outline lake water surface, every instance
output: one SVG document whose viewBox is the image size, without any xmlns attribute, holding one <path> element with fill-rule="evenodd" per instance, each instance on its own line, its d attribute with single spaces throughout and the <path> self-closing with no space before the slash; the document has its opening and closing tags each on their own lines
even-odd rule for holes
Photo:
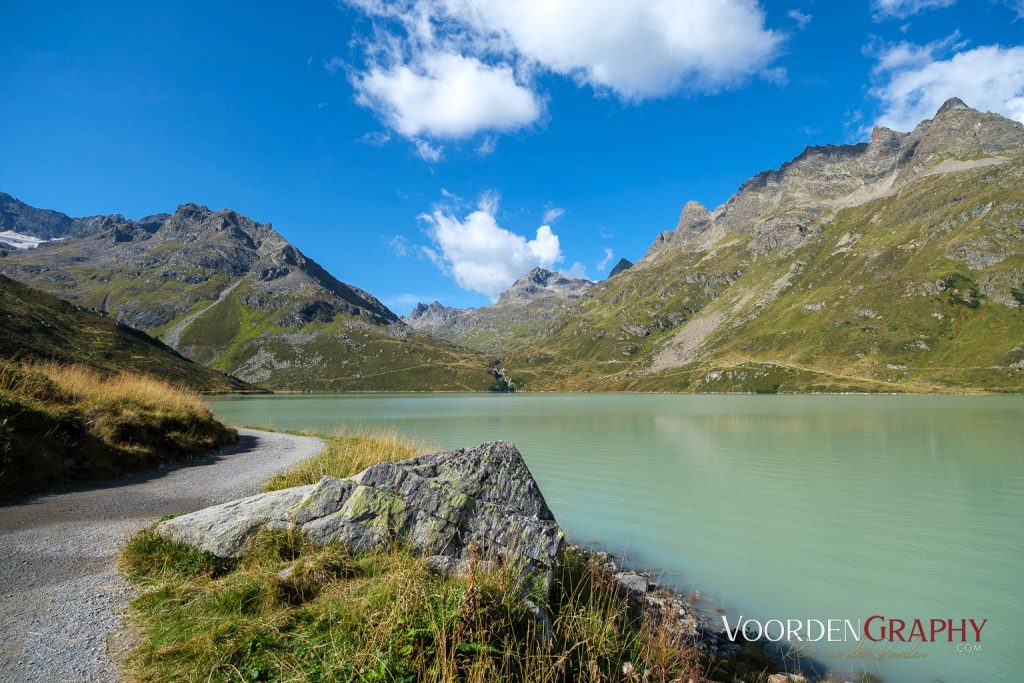
<svg viewBox="0 0 1024 683">
<path fill-rule="evenodd" d="M 506 438 L 518 444 L 557 517 L 574 541 L 598 543 L 684 588 L 698 588 L 731 613 L 759 619 L 865 619 L 869 617 L 985 619 L 981 652 L 959 653 L 947 642 L 918 648 L 926 657 L 909 661 L 854 662 L 846 659 L 828 660 L 837 670 L 878 672 L 888 681 L 926 682 L 1022 681 L 1024 672 L 1024 399 L 1015 397 L 788 396 L 383 394 L 270 396 L 212 399 L 214 412 L 231 423 L 287 429 L 370 429 L 383 426 L 449 448 Z M 850 651 L 852 643 L 818 650 Z"/>
</svg>

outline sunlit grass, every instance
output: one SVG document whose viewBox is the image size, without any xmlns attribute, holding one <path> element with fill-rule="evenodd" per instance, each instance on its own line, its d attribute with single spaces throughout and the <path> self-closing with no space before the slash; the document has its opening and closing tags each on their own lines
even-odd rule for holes
<svg viewBox="0 0 1024 683">
<path fill-rule="evenodd" d="M 141 409 L 168 412 L 190 412 L 199 415 L 211 415 L 210 411 L 197 392 L 174 386 L 153 377 L 129 373 L 113 375 L 105 375 L 85 366 L 61 364 L 49 362 L 31 362 L 19 366 L 5 363 L 0 369 L 0 390 L 15 393 L 34 391 L 41 378 L 48 380 L 56 391 L 52 396 L 65 402 L 99 406 L 106 405 L 133 405 Z"/>
<path fill-rule="evenodd" d="M 155 378 L 133 374 L 104 375 L 87 367 L 43 362 L 20 364 L 0 360 L 0 499 L 46 490 L 63 482 L 110 477 L 162 462 L 189 457 L 232 442 L 238 437 L 234 430 L 219 423 L 197 393 L 172 386 Z"/>
<path fill-rule="evenodd" d="M 626 599 L 589 553 L 574 550 L 567 555 L 558 573 L 552 596 L 541 595 L 527 582 L 518 581 L 508 570 L 473 567 L 466 578 L 440 578 L 429 571 L 423 558 L 405 549 L 352 556 L 337 544 L 316 548 L 294 533 L 266 530 L 253 539 L 248 554 L 227 570 L 213 557 L 177 546 L 146 530 L 130 543 L 121 559 L 121 567 L 144 591 L 134 602 L 131 618 L 143 637 L 126 664 L 129 681 L 419 681 L 485 683 L 508 681 L 551 683 L 558 681 L 706 681 L 712 666 L 696 649 L 673 640 L 655 624 L 632 616 Z M 551 636 L 544 638 L 524 599 L 546 606 L 552 616 Z"/>
<path fill-rule="evenodd" d="M 417 442 L 401 437 L 394 430 L 380 430 L 349 434 L 339 431 L 336 435 L 320 436 L 327 444 L 326 448 L 319 454 L 296 465 L 267 481 L 263 488 L 268 491 L 315 483 L 325 476 L 347 478 L 362 471 L 371 465 L 380 462 L 395 462 L 439 450 L 436 445 Z"/>
<path fill-rule="evenodd" d="M 165 540 L 150 528 L 132 537 L 119 559 L 119 569 L 141 589 L 128 616 L 140 638 L 125 662 L 125 679 L 155 683 L 243 681 L 345 681 L 457 683 L 562 683 L 612 681 L 651 683 L 766 680 L 766 658 L 749 656 L 740 666 L 713 660 L 669 630 L 652 613 L 636 609 L 607 567 L 603 555 L 570 545 L 559 560 L 551 590 L 509 568 L 472 560 L 466 577 L 442 577 L 430 572 L 426 560 L 406 547 L 356 554 L 335 543 L 318 548 L 298 532 L 264 529 L 251 538 L 241 559 L 227 560 Z M 438 449 L 387 432 L 323 435 L 329 445 L 326 452 L 266 482 L 265 490 L 315 483 L 323 476 L 347 477 L 381 461 L 395 461 Z M 551 619 L 545 627 L 530 607 L 539 605 Z"/>
</svg>

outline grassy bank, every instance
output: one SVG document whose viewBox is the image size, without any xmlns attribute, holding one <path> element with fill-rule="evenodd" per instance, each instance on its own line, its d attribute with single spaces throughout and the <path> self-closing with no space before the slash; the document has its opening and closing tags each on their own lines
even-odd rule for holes
<svg viewBox="0 0 1024 683">
<path fill-rule="evenodd" d="M 253 538 L 242 560 L 225 560 L 166 541 L 149 529 L 131 539 L 120 560 L 120 568 L 142 591 L 132 604 L 131 621 L 140 638 L 124 665 L 128 681 L 433 681 L 437 682 L 680 681 L 734 680 L 740 666 L 743 681 L 764 680 L 765 660 L 744 658 L 730 663 L 712 661 L 634 608 L 597 553 L 570 546 L 561 561 L 551 593 L 545 595 L 507 570 L 474 565 L 466 578 L 442 578 L 429 571 L 424 559 L 405 549 L 352 555 L 338 544 L 315 548 L 298 533 L 264 530 Z M 268 490 L 315 482 L 323 475 L 348 476 L 380 460 L 400 460 L 424 451 L 425 447 L 388 435 L 328 437 L 328 450 L 265 484 Z M 542 627 L 526 600 L 545 608 L 551 618 L 550 628 Z"/>
<path fill-rule="evenodd" d="M 63 483 L 111 477 L 167 461 L 190 457 L 237 440 L 236 432 L 216 421 L 197 393 L 173 387 L 157 379 L 135 374 L 104 375 L 82 366 L 47 363 L 13 363 L 0 360 L 0 500 L 45 491 Z"/>
</svg>

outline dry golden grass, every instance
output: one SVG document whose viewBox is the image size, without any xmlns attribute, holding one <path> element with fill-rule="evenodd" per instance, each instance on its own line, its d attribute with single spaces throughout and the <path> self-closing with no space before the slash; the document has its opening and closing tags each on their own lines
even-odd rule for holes
<svg viewBox="0 0 1024 683">
<path fill-rule="evenodd" d="M 62 482 L 110 477 L 170 460 L 186 458 L 237 440 L 235 431 L 217 422 L 198 394 L 190 390 L 174 387 L 160 380 L 136 374 L 105 375 L 87 367 L 46 362 L 16 363 L 0 360 L 0 499 L 49 489 Z"/>
<path fill-rule="evenodd" d="M 440 450 L 436 445 L 415 442 L 400 436 L 393 430 L 381 430 L 362 433 L 321 436 L 328 445 L 321 453 L 268 480 L 263 489 L 268 491 L 315 483 L 325 476 L 340 478 L 350 477 L 379 462 L 395 462 Z"/>
<path fill-rule="evenodd" d="M 132 403 L 147 408 L 209 414 L 209 410 L 197 392 L 173 386 L 153 377 L 129 373 L 107 376 L 81 365 L 63 365 L 55 363 L 38 362 L 24 365 L 25 370 L 45 375 L 61 389 L 81 401 L 103 403 Z"/>
</svg>

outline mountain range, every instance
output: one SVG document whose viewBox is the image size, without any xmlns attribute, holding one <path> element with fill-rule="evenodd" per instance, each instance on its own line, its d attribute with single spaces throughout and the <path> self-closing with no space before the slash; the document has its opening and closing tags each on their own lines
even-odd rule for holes
<svg viewBox="0 0 1024 683">
<path fill-rule="evenodd" d="M 307 390 L 502 389 L 509 383 L 534 390 L 746 391 L 760 392 L 847 391 L 1019 391 L 1024 389 L 1024 125 L 952 100 L 908 134 L 875 127 L 868 143 L 810 147 L 778 169 L 756 174 L 714 211 L 694 201 L 685 203 L 674 228 L 657 234 L 643 259 L 618 262 L 607 280 L 595 283 L 537 268 L 520 278 L 490 306 L 467 310 L 422 303 L 402 320 L 369 293 L 334 278 L 271 228 L 235 213 L 185 203 L 174 212 L 132 220 L 119 215 L 72 218 L 0 195 L 0 273 L 150 333 L 193 360 L 266 387 Z"/>
<path fill-rule="evenodd" d="M 118 215 L 74 219 L 53 211 L 34 209 L 6 195 L 0 198 L 0 224 L 18 235 L 48 239 L 34 248 L 7 250 L 0 260 L 0 270 L 15 280 L 100 312 L 162 340 L 188 358 L 250 382 L 279 389 L 308 390 L 484 390 L 495 384 L 491 357 L 415 332 L 370 294 L 335 278 L 289 243 L 268 224 L 260 224 L 230 210 L 213 211 L 195 204 L 182 204 L 173 214 L 157 214 L 134 221 Z"/>
<path fill-rule="evenodd" d="M 646 255 L 628 270 L 594 286 L 568 307 L 546 334 L 503 358 L 507 371 L 529 389 L 697 391 L 1020 391 L 1024 380 L 1024 126 L 995 114 L 978 112 L 955 98 L 908 134 L 875 127 L 868 143 L 811 147 L 778 169 L 754 175 L 724 204 L 712 211 L 693 201 L 685 204 L 675 229 L 659 234 Z"/>
</svg>

